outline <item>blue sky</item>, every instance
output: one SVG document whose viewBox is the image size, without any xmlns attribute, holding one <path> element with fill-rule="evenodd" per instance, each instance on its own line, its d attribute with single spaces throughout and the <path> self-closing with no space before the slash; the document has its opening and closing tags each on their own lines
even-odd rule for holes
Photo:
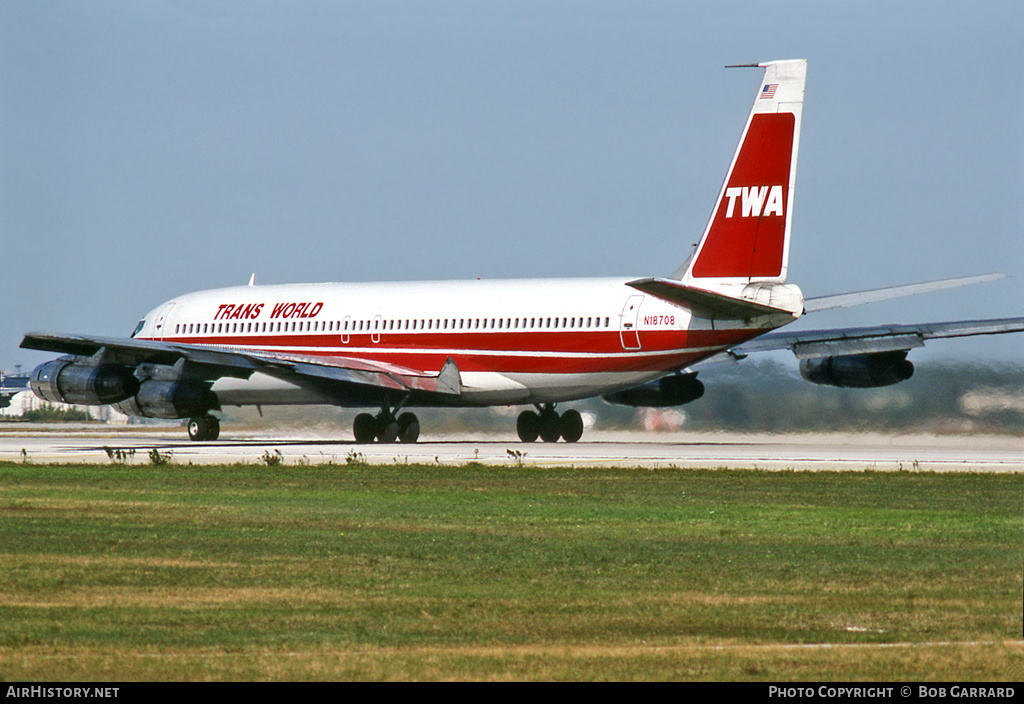
<svg viewBox="0 0 1024 704">
<path fill-rule="evenodd" d="M 0 0 L 0 226 L 4 272 L 0 280 L 0 368 L 34 364 L 48 356 L 16 349 L 23 333 L 32 330 L 127 336 L 144 312 L 186 291 L 259 282 L 664 275 L 673 271 L 702 232 L 760 80 L 758 70 L 723 70 L 725 64 L 807 57 L 809 65 L 789 276 L 810 296 L 994 271 L 1012 276 L 1003 282 L 816 315 L 797 325 L 819 327 L 1024 315 L 1024 93 L 1020 81 L 1024 4 L 1019 2 L 484 2 L 357 2 Z M 1024 340 L 1020 335 L 938 343 L 913 354 L 915 360 L 982 357 L 1024 362 Z"/>
</svg>

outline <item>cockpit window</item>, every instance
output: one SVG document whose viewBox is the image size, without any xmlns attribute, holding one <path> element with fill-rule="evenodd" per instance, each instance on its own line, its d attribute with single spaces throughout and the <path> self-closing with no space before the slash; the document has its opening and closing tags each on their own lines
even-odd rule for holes
<svg viewBox="0 0 1024 704">
<path fill-rule="evenodd" d="M 140 320 L 136 327 L 131 336 L 133 338 L 142 330 L 145 324 L 145 319 Z"/>
</svg>

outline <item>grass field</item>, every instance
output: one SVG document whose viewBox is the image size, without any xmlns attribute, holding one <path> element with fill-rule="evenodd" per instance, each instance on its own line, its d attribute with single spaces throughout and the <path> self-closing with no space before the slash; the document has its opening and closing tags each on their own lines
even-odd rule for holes
<svg viewBox="0 0 1024 704">
<path fill-rule="evenodd" d="M 0 678 L 7 680 L 407 680 L 411 679 L 994 680 L 1023 679 L 1024 477 L 1012 474 L 562 469 L 352 465 L 338 466 L 0 465 Z"/>
</svg>

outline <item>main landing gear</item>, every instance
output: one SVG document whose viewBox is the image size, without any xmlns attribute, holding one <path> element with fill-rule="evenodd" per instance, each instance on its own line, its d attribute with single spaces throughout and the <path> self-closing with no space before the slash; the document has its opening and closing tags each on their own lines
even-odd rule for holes
<svg viewBox="0 0 1024 704">
<path fill-rule="evenodd" d="M 188 432 L 190 440 L 195 441 L 213 441 L 218 439 L 220 431 L 220 424 L 218 419 L 209 413 L 204 416 L 193 417 L 189 420 L 188 427 Z"/>
<path fill-rule="evenodd" d="M 375 416 L 368 413 L 361 413 L 356 416 L 353 426 L 355 442 L 359 444 L 367 444 L 376 441 L 383 444 L 389 444 L 398 441 L 404 443 L 416 443 L 420 430 L 419 421 L 415 414 L 408 412 L 402 413 L 396 417 L 390 409 L 385 408 Z"/>
<path fill-rule="evenodd" d="M 539 436 L 544 442 L 557 442 L 560 437 L 569 443 L 576 443 L 583 434 L 583 421 L 580 413 L 572 408 L 559 415 L 554 409 L 554 405 L 550 404 L 543 407 L 537 406 L 539 412 L 525 411 L 518 416 L 517 423 L 517 432 L 522 442 L 535 442 Z"/>
</svg>

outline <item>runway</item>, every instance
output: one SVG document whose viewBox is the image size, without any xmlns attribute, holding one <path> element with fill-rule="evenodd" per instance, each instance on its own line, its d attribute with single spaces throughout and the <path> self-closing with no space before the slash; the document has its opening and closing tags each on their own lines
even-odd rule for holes
<svg viewBox="0 0 1024 704">
<path fill-rule="evenodd" d="M 117 460 L 133 464 L 149 464 L 152 449 L 174 464 L 244 463 L 264 466 L 269 463 L 318 465 L 357 462 L 376 464 L 498 465 L 600 467 L 748 469 L 781 470 L 1024 472 L 1024 440 L 1014 436 L 837 434 L 724 434 L 616 432 L 589 431 L 581 443 L 523 443 L 508 435 L 462 435 L 427 438 L 415 444 L 359 445 L 303 431 L 234 433 L 227 429 L 219 442 L 190 442 L 182 429 L 141 429 L 82 426 L 64 429 L 13 424 L 0 427 L 0 462 L 112 463 Z"/>
</svg>

